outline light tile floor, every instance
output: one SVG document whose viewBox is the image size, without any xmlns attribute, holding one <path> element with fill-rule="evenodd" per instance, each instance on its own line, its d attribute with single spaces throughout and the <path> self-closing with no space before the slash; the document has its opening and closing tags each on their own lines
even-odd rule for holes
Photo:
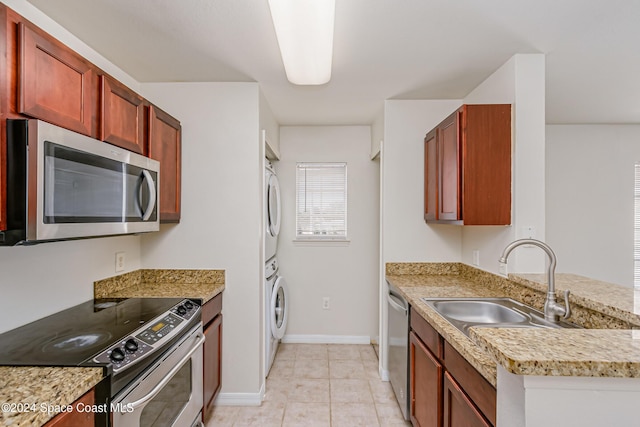
<svg viewBox="0 0 640 427">
<path fill-rule="evenodd" d="M 275 426 L 331 426 L 335 427 L 346 426 L 381 426 L 408 427 L 410 423 L 404 421 L 389 382 L 381 381 L 378 374 L 378 360 L 373 347 L 369 345 L 309 344 L 281 344 L 266 383 L 266 398 L 260 407 L 219 406 L 214 408 L 212 417 L 206 427 Z"/>
</svg>

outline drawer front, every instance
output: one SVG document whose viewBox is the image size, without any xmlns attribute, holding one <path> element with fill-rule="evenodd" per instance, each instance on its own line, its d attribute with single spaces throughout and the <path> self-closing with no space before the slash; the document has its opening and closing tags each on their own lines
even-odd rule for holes
<svg viewBox="0 0 640 427">
<path fill-rule="evenodd" d="M 205 326 L 209 324 L 217 315 L 221 313 L 222 309 L 222 292 L 206 303 L 202 307 L 202 321 Z"/>
<path fill-rule="evenodd" d="M 438 359 L 442 359 L 443 353 L 442 337 L 438 333 L 424 318 L 411 307 L 410 316 L 410 324 L 411 328 L 427 347 Z"/>
</svg>

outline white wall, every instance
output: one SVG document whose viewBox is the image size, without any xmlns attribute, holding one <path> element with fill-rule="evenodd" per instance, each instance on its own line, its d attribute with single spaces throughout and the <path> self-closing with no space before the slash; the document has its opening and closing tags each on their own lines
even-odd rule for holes
<svg viewBox="0 0 640 427">
<path fill-rule="evenodd" d="M 512 153 L 512 223 L 510 227 L 483 226 L 463 227 L 462 236 L 462 262 L 472 265 L 473 251 L 478 250 L 480 254 L 480 268 L 496 273 L 499 271 L 498 259 L 505 246 L 513 240 L 529 236 L 524 234 L 524 227 L 532 226 L 535 231 L 534 238 L 545 241 L 545 97 L 545 85 L 544 54 L 519 54 L 514 56 L 463 99 L 465 104 L 502 103 L 512 103 L 513 138 Z M 509 257 L 509 270 L 513 272 L 544 272 L 544 253 L 536 248 L 519 248 Z"/>
<path fill-rule="evenodd" d="M 136 236 L 101 238 L 76 241 L 49 243 L 28 247 L 0 248 L 0 291 L 2 295 L 0 299 L 0 333 L 93 298 L 93 281 L 115 275 L 115 252 L 122 251 L 126 252 L 126 272 L 140 268 L 140 238 Z M 25 0 L 2 0 L 6 5 L 75 50 L 108 73 L 125 83 L 133 89 L 138 91 L 138 85 L 136 81 L 56 23 Z"/>
<path fill-rule="evenodd" d="M 371 149 L 370 156 L 372 159 L 379 155 L 381 148 L 381 143 L 384 137 L 384 109 L 380 111 L 380 114 L 375 117 L 374 121 L 371 126 Z"/>
<path fill-rule="evenodd" d="M 278 257 L 281 275 L 285 278 L 289 286 L 290 311 L 286 339 L 300 341 L 351 341 L 355 339 L 367 342 L 378 334 L 378 293 L 379 167 L 378 163 L 369 159 L 371 135 L 369 126 L 328 126 L 324 127 L 282 127 L 280 131 L 281 160 L 274 164 L 281 186 L 283 216 L 278 245 Z M 295 235 L 295 174 L 296 162 L 347 162 L 348 192 L 348 244 L 316 243 L 294 243 Z M 330 297 L 330 310 L 322 310 L 322 297 Z"/>
<path fill-rule="evenodd" d="M 382 221 L 383 245 L 382 249 L 384 262 L 460 262 L 461 250 L 461 227 L 446 225 L 427 225 L 424 220 L 424 138 L 426 133 L 461 105 L 461 100 L 386 100 L 385 105 L 383 160 L 383 182 Z"/>
<path fill-rule="evenodd" d="M 141 85 L 145 97 L 163 106 L 182 123 L 182 216 L 180 224 L 162 226 L 162 233 L 144 236 L 142 243 L 144 268 L 193 268 L 224 269 L 226 273 L 226 286 L 223 296 L 223 308 L 224 322 L 221 396 L 246 395 L 248 399 L 256 399 L 263 384 L 261 343 L 262 339 L 261 295 L 263 271 L 262 248 L 262 182 L 264 162 L 260 145 L 259 114 L 259 91 L 257 83 L 157 83 Z"/>
<path fill-rule="evenodd" d="M 0 333 L 4 332 L 83 302 L 93 299 L 93 282 L 102 279 L 120 274 L 115 272 L 115 253 L 122 251 L 126 253 L 125 267 L 126 271 L 136 270 L 140 268 L 140 236 L 121 236 L 71 241 L 46 243 L 23 247 L 0 247 L 0 294 Z"/>
<path fill-rule="evenodd" d="M 280 155 L 279 132 L 279 126 L 275 118 L 267 101 L 262 92 L 260 92 L 260 129 L 265 131 L 267 139 L 265 150 L 268 158 L 275 160 L 279 159 Z"/>
<path fill-rule="evenodd" d="M 600 280 L 627 286 L 633 286 L 634 194 L 634 164 L 640 161 L 640 125 L 547 125 L 546 130 L 546 175 L 546 194 L 547 238 L 558 258 L 557 271 L 574 273 Z"/>
</svg>

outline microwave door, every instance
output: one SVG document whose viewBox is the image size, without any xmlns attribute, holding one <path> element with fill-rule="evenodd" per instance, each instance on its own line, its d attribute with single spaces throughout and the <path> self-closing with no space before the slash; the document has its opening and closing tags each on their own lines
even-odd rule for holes
<svg viewBox="0 0 640 427">
<path fill-rule="evenodd" d="M 126 189 L 123 170 L 127 166 L 120 162 L 45 141 L 44 206 L 43 224 L 119 223 L 124 221 L 125 206 L 123 202 Z"/>
</svg>

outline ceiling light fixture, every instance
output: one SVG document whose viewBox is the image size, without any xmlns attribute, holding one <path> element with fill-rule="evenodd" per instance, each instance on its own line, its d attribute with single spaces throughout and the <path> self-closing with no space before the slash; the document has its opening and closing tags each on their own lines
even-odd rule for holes
<svg viewBox="0 0 640 427">
<path fill-rule="evenodd" d="M 268 0 L 279 46 L 287 77 L 290 82 L 297 85 L 319 85 L 327 83 L 331 77 L 331 72 L 333 41 L 335 9 L 335 0 Z"/>
</svg>

